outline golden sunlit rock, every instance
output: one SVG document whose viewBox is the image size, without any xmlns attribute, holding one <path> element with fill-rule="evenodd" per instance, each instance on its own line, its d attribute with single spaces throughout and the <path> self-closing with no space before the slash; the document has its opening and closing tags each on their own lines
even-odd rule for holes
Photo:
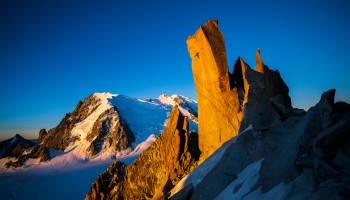
<svg viewBox="0 0 350 200">
<path fill-rule="evenodd" d="M 265 71 L 265 66 L 261 58 L 260 53 L 260 49 L 258 48 L 256 52 L 256 66 L 255 71 L 262 73 L 266 72 Z"/>
<path fill-rule="evenodd" d="M 203 160 L 207 157 L 225 142 L 237 134 L 239 126 L 241 106 L 239 101 L 237 89 L 230 89 L 230 84 L 224 39 L 223 35 L 218 29 L 218 20 L 210 20 L 205 25 L 200 27 L 193 36 L 190 36 L 187 41 L 188 50 L 192 60 L 192 67 L 193 75 L 196 87 L 198 104 L 199 128 L 199 146 Z"/>
</svg>

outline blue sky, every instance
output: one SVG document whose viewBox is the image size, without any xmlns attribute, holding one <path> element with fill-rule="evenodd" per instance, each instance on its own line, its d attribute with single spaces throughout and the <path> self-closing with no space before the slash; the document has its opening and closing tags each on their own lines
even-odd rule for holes
<svg viewBox="0 0 350 200">
<path fill-rule="evenodd" d="M 144 1 L 60 1 L 8 1 L 0 1 L 0 94 L 0 139 L 8 138 L 18 132 L 28 138 L 36 138 L 39 128 L 51 128 L 57 125 L 66 113 L 72 111 L 78 102 L 94 92 L 107 91 L 140 98 L 157 97 L 161 93 L 172 94 L 176 93 L 195 98 L 195 89 L 191 69 L 191 60 L 187 52 L 186 39 L 195 32 L 198 27 L 210 19 L 219 19 L 219 26 L 225 37 L 230 70 L 239 55 L 252 67 L 255 67 L 255 50 L 260 47 L 263 60 L 272 69 L 278 69 L 290 89 L 293 106 L 306 109 L 318 102 L 322 92 L 331 88 L 337 88 L 336 99 L 350 102 L 350 61 L 350 4 L 346 1 L 292 1 L 288 2 L 274 1 Z"/>
</svg>

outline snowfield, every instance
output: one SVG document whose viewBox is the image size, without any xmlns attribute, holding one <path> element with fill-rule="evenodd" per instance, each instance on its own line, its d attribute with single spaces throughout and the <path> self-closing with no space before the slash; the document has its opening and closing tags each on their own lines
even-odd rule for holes
<svg viewBox="0 0 350 200">
<path fill-rule="evenodd" d="M 93 181 L 112 163 L 115 158 L 127 164 L 131 164 L 140 154 L 152 144 L 165 128 L 168 119 L 173 106 L 178 105 L 174 99 L 178 98 L 187 103 L 179 105 L 180 111 L 191 119 L 189 124 L 191 129 L 198 130 L 198 125 L 191 112 L 197 112 L 197 102 L 184 96 L 174 95 L 173 96 L 163 95 L 156 99 L 150 99 L 144 100 L 116 94 L 106 93 L 96 93 L 93 95 L 100 100 L 100 104 L 96 110 L 83 121 L 75 125 L 71 132 L 72 136 L 76 136 L 81 139 L 70 144 L 65 152 L 54 149 L 50 149 L 51 160 L 47 162 L 40 162 L 39 159 L 29 159 L 23 166 L 16 169 L 8 169 L 3 166 L 10 160 L 16 160 L 13 158 L 6 158 L 0 159 L 0 196 L 2 200 L 9 199 L 83 199 L 88 192 Z M 90 143 L 85 139 L 91 131 L 93 124 L 102 113 L 114 106 L 116 107 L 120 115 L 128 125 L 133 132 L 136 139 L 131 148 L 116 153 L 114 152 L 106 151 L 94 157 L 87 156 L 86 149 Z"/>
</svg>

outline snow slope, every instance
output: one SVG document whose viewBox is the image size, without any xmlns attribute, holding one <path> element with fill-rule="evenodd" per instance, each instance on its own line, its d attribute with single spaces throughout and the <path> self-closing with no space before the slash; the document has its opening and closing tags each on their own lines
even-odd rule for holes
<svg viewBox="0 0 350 200">
<path fill-rule="evenodd" d="M 79 123 L 77 123 L 71 132 L 72 137 L 78 137 L 79 139 L 69 145 L 65 152 L 67 152 L 82 160 L 90 159 L 95 160 L 107 160 L 115 158 L 119 159 L 130 158 L 135 158 L 143 151 L 151 145 L 164 129 L 173 106 L 177 105 L 173 99 L 176 98 L 180 98 L 192 106 L 191 108 L 187 107 L 187 103 L 185 108 L 179 105 L 180 110 L 182 110 L 184 115 L 189 116 L 193 115 L 187 110 L 191 109 L 193 112 L 197 112 L 197 106 L 195 101 L 183 96 L 175 95 L 170 97 L 167 95 L 162 95 L 157 99 L 145 100 L 112 93 L 104 93 L 94 93 L 94 96 L 99 99 L 99 105 L 96 110 L 89 115 L 86 119 Z M 91 131 L 94 123 L 103 112 L 113 107 L 116 107 L 120 115 L 128 125 L 135 135 L 135 141 L 132 145 L 132 149 L 127 149 L 119 152 L 105 151 L 97 156 L 93 157 L 89 157 L 86 150 L 92 142 L 87 140 L 87 137 Z M 195 119 L 188 118 L 190 122 L 189 125 L 192 130 L 198 130 L 198 125 Z M 168 97 L 167 99 L 161 97 Z"/>
</svg>

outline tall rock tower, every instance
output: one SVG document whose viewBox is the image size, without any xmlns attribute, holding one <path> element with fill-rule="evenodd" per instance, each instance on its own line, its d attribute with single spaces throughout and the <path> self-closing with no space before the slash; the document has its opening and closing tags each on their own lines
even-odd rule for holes
<svg viewBox="0 0 350 200">
<path fill-rule="evenodd" d="M 241 117 L 241 107 L 238 96 L 237 88 L 230 89 L 230 83 L 224 38 L 222 34 L 218 29 L 218 20 L 210 20 L 205 25 L 200 27 L 193 36 L 190 36 L 187 41 L 188 50 L 192 60 L 192 69 L 196 87 L 198 104 L 199 126 L 199 146 L 202 158 L 206 158 L 225 142 L 237 135 Z"/>
</svg>

